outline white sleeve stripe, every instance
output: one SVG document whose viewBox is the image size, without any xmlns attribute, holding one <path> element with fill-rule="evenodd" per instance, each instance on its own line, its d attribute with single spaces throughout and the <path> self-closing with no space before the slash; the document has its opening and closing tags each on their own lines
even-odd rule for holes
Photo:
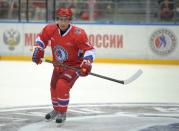
<svg viewBox="0 0 179 131">
<path fill-rule="evenodd" d="M 40 38 L 39 36 L 38 36 L 35 41 L 36 41 L 37 44 L 40 42 L 41 45 L 40 46 L 42 45 L 43 47 L 41 48 L 45 48 L 45 44 L 44 43 Z"/>
<path fill-rule="evenodd" d="M 92 56 L 93 57 L 93 61 L 94 60 L 96 52 L 96 50 L 94 49 L 89 50 L 85 51 L 84 56 L 85 57 Z"/>
</svg>

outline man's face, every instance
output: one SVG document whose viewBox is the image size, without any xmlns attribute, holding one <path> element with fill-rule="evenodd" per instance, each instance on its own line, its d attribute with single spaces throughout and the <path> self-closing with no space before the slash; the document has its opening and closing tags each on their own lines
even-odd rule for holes
<svg viewBox="0 0 179 131">
<path fill-rule="evenodd" d="M 69 24 L 70 24 L 70 18 L 65 16 L 58 16 L 57 18 L 57 22 L 61 30 L 66 30 L 67 29 Z"/>
</svg>

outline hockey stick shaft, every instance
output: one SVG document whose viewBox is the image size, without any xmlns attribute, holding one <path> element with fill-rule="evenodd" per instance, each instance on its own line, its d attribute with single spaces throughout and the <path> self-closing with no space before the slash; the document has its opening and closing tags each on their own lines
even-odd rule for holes
<svg viewBox="0 0 179 131">
<path fill-rule="evenodd" d="M 119 80 L 105 76 L 90 72 L 89 75 L 95 76 L 101 78 L 112 81 L 122 84 L 124 84 L 124 81 L 123 80 Z M 80 71 L 78 70 L 80 69 L 72 67 L 62 63 L 58 62 L 53 62 L 49 60 L 45 59 L 45 63 L 46 62 L 59 65 L 63 67 L 71 69 L 76 71 Z"/>
<path fill-rule="evenodd" d="M 119 80 L 105 76 L 98 74 L 90 72 L 89 75 L 95 76 L 100 78 L 108 80 L 122 84 L 128 84 L 135 80 L 142 74 L 142 70 L 138 70 L 135 74 L 128 79 L 126 80 Z M 50 60 L 45 59 L 45 63 L 46 62 L 62 66 L 62 67 L 74 70 L 79 72 L 80 69 L 78 68 L 72 67 L 62 63 L 58 62 L 54 62 Z"/>
<path fill-rule="evenodd" d="M 90 72 L 89 74 L 93 76 L 94 76 L 108 80 L 122 84 L 124 84 L 124 81 L 123 80 L 119 80 L 105 76 L 98 74 Z"/>
</svg>

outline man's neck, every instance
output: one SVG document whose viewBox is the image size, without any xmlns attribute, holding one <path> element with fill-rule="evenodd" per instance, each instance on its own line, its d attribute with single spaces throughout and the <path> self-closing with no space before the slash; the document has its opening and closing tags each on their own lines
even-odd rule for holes
<svg viewBox="0 0 179 131">
<path fill-rule="evenodd" d="M 70 27 L 70 25 L 68 25 L 68 26 L 65 30 L 61 30 L 59 27 L 61 35 L 65 34 L 66 32 Z"/>
</svg>

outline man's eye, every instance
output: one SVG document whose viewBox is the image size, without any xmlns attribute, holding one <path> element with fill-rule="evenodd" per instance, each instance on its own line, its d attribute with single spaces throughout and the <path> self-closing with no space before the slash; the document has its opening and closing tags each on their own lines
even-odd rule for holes
<svg viewBox="0 0 179 131">
<path fill-rule="evenodd" d="M 67 20 L 69 19 L 65 18 L 56 17 L 56 20 L 59 21 L 69 21 Z"/>
</svg>

